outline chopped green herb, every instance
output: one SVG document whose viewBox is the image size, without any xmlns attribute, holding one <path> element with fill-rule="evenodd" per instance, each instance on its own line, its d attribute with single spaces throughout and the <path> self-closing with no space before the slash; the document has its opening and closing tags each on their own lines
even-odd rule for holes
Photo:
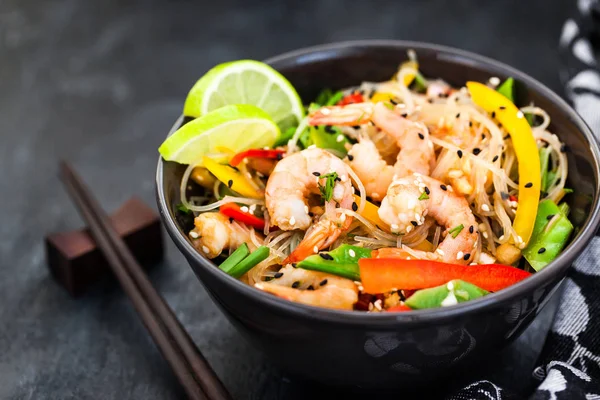
<svg viewBox="0 0 600 400">
<path fill-rule="evenodd" d="M 192 213 L 193 212 L 189 209 L 183 204 L 179 204 L 178 206 L 177 204 L 177 209 L 181 212 L 188 215 Z"/>
<path fill-rule="evenodd" d="M 459 225 L 449 230 L 449 235 L 450 233 L 453 238 L 456 238 L 464 228 L 464 225 L 462 224 Z"/>
<path fill-rule="evenodd" d="M 429 197 L 426 192 L 423 192 L 418 199 L 419 200 L 424 200 L 429 199 Z"/>
<path fill-rule="evenodd" d="M 574 192 L 574 190 L 570 188 L 565 188 L 567 187 L 563 188 L 563 190 L 565 194 L 569 194 Z"/>
<path fill-rule="evenodd" d="M 385 107 L 391 110 L 395 109 L 394 108 L 394 105 L 393 104 L 388 102 L 385 102 L 383 103 Z"/>
<path fill-rule="evenodd" d="M 321 106 L 331 106 L 337 104 L 344 96 L 343 92 L 339 91 L 334 92 L 330 89 L 326 88 L 320 92 L 316 99 L 314 103 L 315 103 Z"/>
<path fill-rule="evenodd" d="M 333 195 L 333 189 L 335 185 L 335 182 L 338 177 L 337 172 L 333 172 L 321 175 L 319 179 L 326 179 L 325 186 L 320 183 L 318 184 L 321 194 L 323 198 L 326 202 L 330 201 Z"/>
<path fill-rule="evenodd" d="M 259 246 L 256 250 L 239 262 L 233 267 L 227 273 L 235 278 L 239 278 L 255 266 L 266 259 L 270 253 L 270 249 L 265 246 Z"/>
<path fill-rule="evenodd" d="M 242 245 L 235 250 L 224 262 L 219 265 L 219 269 L 220 269 L 229 274 L 231 270 L 245 258 L 249 255 L 250 251 L 246 243 L 242 243 Z"/>
<path fill-rule="evenodd" d="M 344 96 L 343 92 L 342 91 L 338 91 L 332 95 L 328 100 L 325 105 L 328 106 L 332 106 L 338 103 Z"/>
</svg>

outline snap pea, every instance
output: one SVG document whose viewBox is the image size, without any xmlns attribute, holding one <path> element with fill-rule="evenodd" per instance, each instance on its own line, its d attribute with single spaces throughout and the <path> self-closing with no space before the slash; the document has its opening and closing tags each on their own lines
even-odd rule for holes
<svg viewBox="0 0 600 400">
<path fill-rule="evenodd" d="M 453 280 L 444 285 L 417 291 L 405 301 L 406 305 L 413 309 L 418 309 L 435 308 L 453 305 L 487 295 L 489 292 L 470 283 L 460 280 Z"/>
<path fill-rule="evenodd" d="M 360 280 L 360 276 L 358 264 L 358 260 L 362 258 L 369 258 L 371 255 L 371 250 L 366 248 L 346 244 L 342 244 L 337 248 L 332 251 L 313 255 L 306 258 L 297 264 L 297 267 L 309 270 L 324 272 L 340 276 L 357 281 Z"/>
</svg>

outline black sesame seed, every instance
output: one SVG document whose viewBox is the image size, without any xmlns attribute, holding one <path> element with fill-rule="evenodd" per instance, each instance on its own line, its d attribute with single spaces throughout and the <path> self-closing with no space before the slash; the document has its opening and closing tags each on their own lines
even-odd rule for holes
<svg viewBox="0 0 600 400">
<path fill-rule="evenodd" d="M 422 140 L 424 139 L 424 135 L 422 133 L 418 133 L 419 138 Z"/>
<path fill-rule="evenodd" d="M 360 125 L 356 125 L 352 127 L 355 129 L 356 130 L 360 129 Z"/>
<path fill-rule="evenodd" d="M 336 177 L 334 180 L 334 181 L 339 182 L 341 182 L 341 178 L 340 177 Z"/>
<path fill-rule="evenodd" d="M 230 217 L 229 219 L 229 223 L 232 223 L 234 220 L 234 218 Z"/>
<path fill-rule="evenodd" d="M 494 110 L 491 114 L 491 117 L 494 118 L 495 118 L 496 113 L 495 112 Z"/>
<path fill-rule="evenodd" d="M 498 123 L 498 128 L 502 128 L 502 124 L 500 123 Z"/>
<path fill-rule="evenodd" d="M 533 183 L 531 182 L 529 182 L 525 184 L 524 187 L 527 188 L 531 188 L 533 185 Z"/>
<path fill-rule="evenodd" d="M 468 254 L 464 254 L 463 259 L 464 260 L 466 261 L 469 260 L 471 255 L 469 254 L 471 253 L 466 253 Z"/>
<path fill-rule="evenodd" d="M 561 152 L 564 153 L 568 151 L 569 149 L 567 145 L 565 144 L 563 144 L 560 149 Z"/>
<path fill-rule="evenodd" d="M 472 127 L 473 125 L 472 121 L 469 121 L 469 127 Z"/>
<path fill-rule="evenodd" d="M 406 118 L 408 115 L 408 113 L 403 113 L 400 115 L 404 118 Z"/>
<path fill-rule="evenodd" d="M 470 234 L 474 233 L 474 227 L 472 224 L 469 228 L 469 233 L 472 233 Z"/>
<path fill-rule="evenodd" d="M 499 156 L 497 155 L 493 158 L 492 162 L 494 162 L 498 160 Z"/>
<path fill-rule="evenodd" d="M 284 275 L 283 274 L 282 272 L 278 272 L 274 274 L 274 278 L 280 278 Z"/>
<path fill-rule="evenodd" d="M 503 139 L 506 140 L 510 138 L 510 134 L 508 134 L 504 136 Z"/>
<path fill-rule="evenodd" d="M 459 158 L 462 158 L 463 154 L 462 150 L 457 150 L 457 154 Z"/>
<path fill-rule="evenodd" d="M 325 279 L 321 281 L 319 285 L 322 286 L 326 285 L 328 281 L 329 280 Z"/>
<path fill-rule="evenodd" d="M 440 188 L 445 191 L 447 190 L 447 186 L 443 184 L 442 185 L 441 183 Z"/>
<path fill-rule="evenodd" d="M 478 148 L 474 148 L 472 152 L 473 152 L 474 155 L 476 155 L 480 154 L 481 150 L 481 149 Z"/>
<path fill-rule="evenodd" d="M 352 210 L 356 212 L 358 210 L 358 206 L 356 202 L 353 202 L 352 205 Z"/>
<path fill-rule="evenodd" d="M 267 276 L 269 277 L 265 277 L 265 281 L 268 282 L 274 279 L 272 278 L 274 277 Z"/>
<path fill-rule="evenodd" d="M 336 130 L 330 125 L 326 125 L 324 129 L 325 131 L 326 132 L 330 134 L 335 134 L 336 132 Z"/>
<path fill-rule="evenodd" d="M 300 286 L 300 282 L 299 281 L 295 281 L 292 285 L 291 287 L 294 288 L 298 288 Z"/>
<path fill-rule="evenodd" d="M 510 197 L 510 195 L 509 194 L 505 192 L 501 192 L 500 194 L 502 199 L 504 200 L 508 200 Z"/>
<path fill-rule="evenodd" d="M 389 102 L 394 105 L 396 105 L 399 103 L 393 99 L 390 99 Z"/>
<path fill-rule="evenodd" d="M 418 224 L 416 221 L 411 221 L 411 224 L 416 227 Z"/>
<path fill-rule="evenodd" d="M 293 268 L 296 268 L 297 266 L 297 264 L 295 263 L 293 263 L 291 264 Z"/>
<path fill-rule="evenodd" d="M 240 172 L 239 168 L 234 166 L 230 166 L 230 167 L 238 172 Z"/>
<path fill-rule="evenodd" d="M 482 133 L 481 136 L 482 141 L 485 140 L 486 136 L 485 138 L 485 134 Z"/>
<path fill-rule="evenodd" d="M 306 290 L 311 290 L 309 291 L 315 290 L 313 286 L 314 285 L 309 285 L 311 286 L 308 286 Z"/>
<path fill-rule="evenodd" d="M 347 156 L 349 161 L 353 161 L 354 157 L 353 155 L 348 154 L 348 156 Z"/>
<path fill-rule="evenodd" d="M 553 214 L 551 214 L 546 217 L 547 220 L 552 220 L 550 219 L 554 218 L 555 215 Z"/>
<path fill-rule="evenodd" d="M 428 101 L 427 99 L 428 103 L 433 103 L 433 99 L 428 99 Z"/>
<path fill-rule="evenodd" d="M 321 175 L 320 172 L 318 172 L 316 171 L 312 173 L 314 176 L 320 176 Z"/>
<path fill-rule="evenodd" d="M 459 117 L 460 119 L 460 113 L 457 113 L 455 117 L 458 119 Z"/>
<path fill-rule="evenodd" d="M 360 195 L 360 191 L 356 188 L 354 188 L 354 191 L 356 195 Z"/>
<path fill-rule="evenodd" d="M 231 188 L 233 184 L 233 180 L 229 180 L 228 183 L 228 187 Z"/>
<path fill-rule="evenodd" d="M 506 107 L 504 106 L 500 106 L 499 109 L 501 110 L 505 110 Z"/>
<path fill-rule="evenodd" d="M 546 250 L 546 248 L 542 247 L 540 249 L 539 248 L 537 253 L 540 254 L 544 253 Z"/>
<path fill-rule="evenodd" d="M 326 253 L 319 253 L 319 256 L 324 259 L 327 260 L 333 260 L 333 257 L 330 255 Z"/>
<path fill-rule="evenodd" d="M 307 214 L 311 217 L 315 216 L 314 215 L 314 213 L 310 212 Z"/>
<path fill-rule="evenodd" d="M 283 155 L 282 153 L 278 153 L 276 156 L 277 161 L 278 160 L 282 160 L 283 159 Z"/>
<path fill-rule="evenodd" d="M 401 301 L 405 301 L 406 299 L 406 298 L 402 290 L 398 290 L 397 292 L 399 296 Z"/>
<path fill-rule="evenodd" d="M 430 191 L 428 187 L 425 187 L 424 190 L 427 195 L 431 194 L 430 193 Z"/>
</svg>

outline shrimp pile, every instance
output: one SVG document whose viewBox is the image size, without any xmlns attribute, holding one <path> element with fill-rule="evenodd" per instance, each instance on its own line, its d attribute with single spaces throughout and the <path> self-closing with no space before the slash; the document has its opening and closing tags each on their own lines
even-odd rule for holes
<svg viewBox="0 0 600 400">
<path fill-rule="evenodd" d="M 307 305 L 346 310 L 355 310 L 368 294 L 382 296 L 379 303 L 370 303 L 367 309 L 373 313 L 400 302 L 401 292 L 397 290 L 381 294 L 364 292 L 361 282 L 339 275 L 302 268 L 301 262 L 315 256 L 327 261 L 333 260 L 329 252 L 345 244 L 371 250 L 380 258 L 431 260 L 448 264 L 474 265 L 498 262 L 517 265 L 524 245 L 513 227 L 519 195 L 516 155 L 510 136 L 494 116 L 473 103 L 466 88 L 456 89 L 441 80 L 424 81 L 425 88 L 417 89 L 402 83 L 417 72 L 414 67 L 403 65 L 391 81 L 365 84 L 345 90 L 343 100 L 337 105 L 312 107 L 287 144 L 278 146 L 278 157 L 248 158 L 236 169 L 260 195 L 246 198 L 235 192 L 220 196 L 220 189 L 233 184 L 219 181 L 202 167 L 189 166 L 182 183 L 182 200 L 195 213 L 194 226 L 188 236 L 198 251 L 209 258 L 222 260 L 246 243 L 250 252 L 265 246 L 271 251 L 241 277 L 243 281 L 271 295 Z M 567 164 L 562 145 L 554 134 L 548 133 L 549 116 L 542 110 L 532 106 L 521 109 L 543 122 L 532 128 L 538 147 L 547 148 L 549 169 L 555 171 L 556 177 L 548 182 L 542 195 L 557 202 L 564 194 Z M 207 188 L 214 186 L 214 193 L 205 195 L 200 205 L 184 198 L 188 178 Z M 225 215 L 217 209 L 228 203 L 238 203 L 239 213 Z M 311 135 L 324 135 L 319 142 Z"/>
</svg>

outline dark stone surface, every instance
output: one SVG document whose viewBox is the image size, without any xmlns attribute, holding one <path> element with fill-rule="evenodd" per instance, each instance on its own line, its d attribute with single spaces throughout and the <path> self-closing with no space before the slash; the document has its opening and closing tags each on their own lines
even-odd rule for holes
<svg viewBox="0 0 600 400">
<path fill-rule="evenodd" d="M 175 399 L 184 395 L 118 286 L 102 283 L 79 301 L 72 300 L 49 276 L 44 260 L 42 236 L 49 232 L 80 227 L 80 220 L 56 177 L 58 158 L 71 159 L 109 211 L 132 195 L 138 195 L 154 206 L 154 172 L 157 156 L 156 149 L 180 111 L 187 90 L 201 74 L 218 62 L 242 58 L 260 59 L 299 47 L 341 40 L 368 38 L 396 38 L 430 41 L 471 50 L 507 62 L 560 91 L 555 45 L 564 19 L 572 7 L 567 0 L 552 2 L 545 0 L 490 2 L 472 1 L 291 1 L 149 1 L 3 0 L 0 4 L 0 198 L 0 399 L 128 398 Z M 236 399 L 313 398 L 324 389 L 288 380 L 242 340 L 215 307 L 169 240 L 166 261 L 150 275 L 153 280 Z M 517 391 L 524 390 L 553 313 L 549 306 L 531 328 L 500 357 L 494 356 L 482 374 Z"/>
</svg>

